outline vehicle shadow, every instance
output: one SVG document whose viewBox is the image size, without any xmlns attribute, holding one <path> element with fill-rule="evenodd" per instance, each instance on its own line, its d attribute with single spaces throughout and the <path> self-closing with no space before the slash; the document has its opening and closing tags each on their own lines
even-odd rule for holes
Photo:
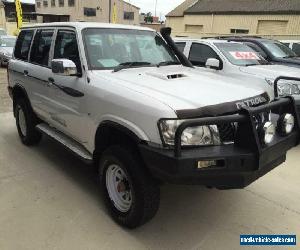
<svg viewBox="0 0 300 250">
<path fill-rule="evenodd" d="M 238 201 L 242 202 L 243 197 L 240 191 L 222 191 L 196 186 L 179 186 L 166 184 L 161 186 L 161 206 L 155 218 L 144 226 L 134 230 L 129 230 L 120 228 L 124 233 L 129 235 L 134 238 L 147 248 L 156 249 L 166 249 L 199 248 L 204 241 L 213 234 L 212 232 L 218 227 L 221 231 L 232 230 L 230 216 L 234 213 L 232 204 Z M 59 171 L 77 185 L 81 189 L 94 199 L 101 210 L 106 211 L 106 215 L 109 216 L 105 208 L 97 177 L 97 172 L 95 167 L 87 165 L 80 161 L 72 154 L 64 149 L 64 147 L 48 138 L 44 137 L 39 147 L 34 148 L 46 161 L 50 161 L 57 171 Z M 241 232 L 234 232 L 238 236 Z M 113 221 L 110 222 L 117 227 Z"/>
</svg>

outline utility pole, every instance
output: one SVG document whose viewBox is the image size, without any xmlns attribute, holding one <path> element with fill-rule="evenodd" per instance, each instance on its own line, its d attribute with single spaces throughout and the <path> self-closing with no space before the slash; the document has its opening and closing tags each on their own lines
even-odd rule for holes
<svg viewBox="0 0 300 250">
<path fill-rule="evenodd" d="M 155 18 L 157 15 L 157 0 L 155 2 Z"/>
<path fill-rule="evenodd" d="M 113 1 L 109 0 L 109 23 L 111 23 L 111 10 L 112 12 L 111 6 L 112 2 Z"/>
</svg>

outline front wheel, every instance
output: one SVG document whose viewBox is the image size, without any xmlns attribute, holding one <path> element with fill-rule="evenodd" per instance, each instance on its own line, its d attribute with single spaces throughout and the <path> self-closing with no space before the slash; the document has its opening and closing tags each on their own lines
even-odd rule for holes
<svg viewBox="0 0 300 250">
<path fill-rule="evenodd" d="M 160 199 L 160 190 L 158 185 L 144 169 L 139 159 L 133 151 L 124 148 L 120 146 L 113 146 L 104 152 L 101 158 L 99 168 L 101 180 L 105 198 L 106 204 L 114 220 L 119 224 L 128 228 L 135 228 L 144 224 L 154 217 L 159 207 Z"/>
</svg>

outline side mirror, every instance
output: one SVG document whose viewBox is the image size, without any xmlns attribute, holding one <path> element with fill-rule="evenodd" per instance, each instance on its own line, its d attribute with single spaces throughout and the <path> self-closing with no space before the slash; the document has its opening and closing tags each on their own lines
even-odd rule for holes
<svg viewBox="0 0 300 250">
<path fill-rule="evenodd" d="M 64 76 L 76 76 L 78 75 L 77 68 L 74 62 L 68 59 L 53 59 L 51 63 L 52 71 L 55 75 L 56 74 Z"/>
<path fill-rule="evenodd" d="M 207 59 L 206 63 L 206 67 L 209 68 L 217 70 L 220 70 L 221 68 L 220 64 L 221 66 L 220 60 L 214 58 L 210 58 L 208 59 Z"/>
</svg>

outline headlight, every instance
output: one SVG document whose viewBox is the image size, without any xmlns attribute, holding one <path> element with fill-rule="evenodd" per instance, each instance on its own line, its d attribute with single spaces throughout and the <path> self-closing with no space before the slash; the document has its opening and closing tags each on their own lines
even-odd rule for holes
<svg viewBox="0 0 300 250">
<path fill-rule="evenodd" d="M 299 95 L 300 93 L 299 85 L 291 82 L 279 82 L 278 85 L 278 93 L 280 96 L 293 95 Z"/>
<path fill-rule="evenodd" d="M 196 127 L 190 127 L 184 130 L 181 137 L 181 141 L 182 145 L 187 146 L 221 145 L 219 133 L 217 126 L 198 126 Z M 175 135 L 177 129 L 185 120 L 162 120 L 159 124 L 159 128 L 165 144 L 170 145 L 174 145 Z"/>
<path fill-rule="evenodd" d="M 300 82 L 296 81 L 294 81 L 280 80 L 278 83 L 278 94 L 279 96 L 296 95 L 300 95 Z M 270 79 L 266 79 L 266 81 L 270 86 L 274 86 L 274 80 Z"/>
</svg>

